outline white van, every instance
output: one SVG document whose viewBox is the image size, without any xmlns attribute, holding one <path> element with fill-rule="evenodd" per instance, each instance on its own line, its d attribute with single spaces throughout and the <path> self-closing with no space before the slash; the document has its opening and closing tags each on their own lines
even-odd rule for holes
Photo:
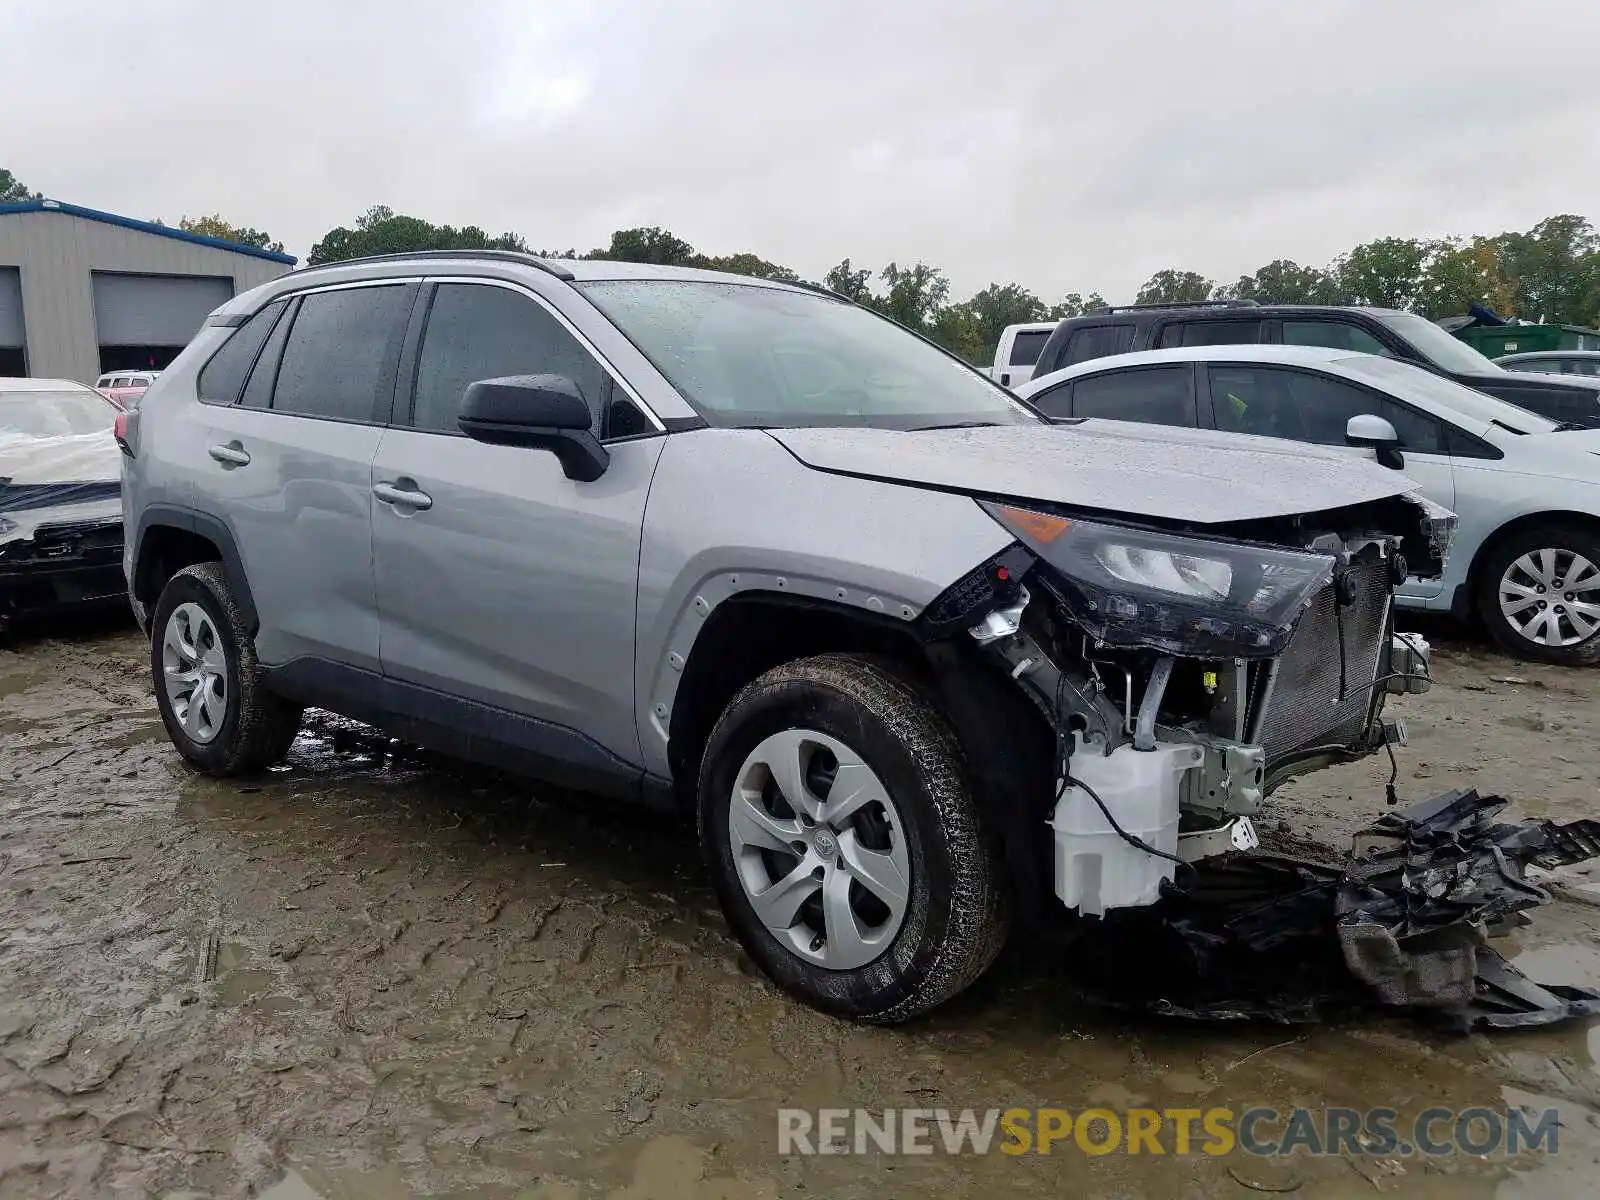
<svg viewBox="0 0 1600 1200">
<path fill-rule="evenodd" d="M 999 341 L 993 365 L 989 372 L 992 379 L 1006 387 L 1015 387 L 1028 381 L 1032 376 L 1034 366 L 1050 334 L 1059 322 L 1049 321 L 1011 325 L 1005 328 Z"/>
</svg>

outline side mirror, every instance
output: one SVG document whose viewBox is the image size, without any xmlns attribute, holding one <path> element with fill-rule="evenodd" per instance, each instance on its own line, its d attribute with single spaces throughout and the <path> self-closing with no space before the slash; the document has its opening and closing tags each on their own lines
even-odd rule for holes
<svg viewBox="0 0 1600 1200">
<path fill-rule="evenodd" d="M 1404 460 L 1400 450 L 1400 438 L 1392 423 L 1386 419 L 1372 414 L 1362 414 L 1350 418 L 1347 424 L 1346 439 L 1348 445 L 1373 449 L 1380 464 L 1395 470 L 1404 468 Z"/>
<path fill-rule="evenodd" d="M 485 443 L 545 449 L 555 453 L 567 477 L 585 483 L 599 479 L 609 464 L 609 454 L 591 431 L 592 417 L 590 407 L 573 381 L 562 375 L 547 374 L 504 377 L 477 381 L 467 386 L 457 426 L 471 438 Z"/>
</svg>

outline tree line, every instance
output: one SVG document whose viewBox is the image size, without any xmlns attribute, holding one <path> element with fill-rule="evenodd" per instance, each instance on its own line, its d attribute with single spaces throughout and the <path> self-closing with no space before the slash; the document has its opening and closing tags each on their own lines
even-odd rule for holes
<svg viewBox="0 0 1600 1200">
<path fill-rule="evenodd" d="M 1359 304 L 1406 309 L 1431 318 L 1465 313 L 1473 302 L 1524 320 L 1600 326 L 1600 235 L 1585 217 L 1565 213 L 1544 219 L 1527 231 L 1436 239 L 1384 237 L 1359 245 L 1321 267 L 1279 258 L 1229 283 L 1178 267 L 1156 271 L 1135 293 L 1134 303 L 1165 304 L 1206 300 L 1253 300 L 1259 303 Z M 1010 324 L 1061 319 L 1108 306 L 1100 292 L 1070 292 L 1052 304 L 1018 282 L 992 283 L 966 299 L 951 300 L 951 284 L 942 269 L 920 261 L 861 267 L 845 257 L 819 281 L 830 290 L 887 315 L 975 363 L 991 362 L 1001 331 Z M 508 249 L 557 258 L 581 258 L 700 267 L 783 281 L 802 282 L 796 271 L 749 252 L 711 256 L 658 225 L 614 231 L 607 245 L 579 253 L 577 248 L 532 250 L 524 237 L 510 231 L 492 235 L 477 226 L 438 225 L 379 205 L 315 242 L 307 260 L 312 265 L 375 254 L 437 249 Z M 281 252 L 282 244 L 258 229 L 236 226 L 215 215 L 181 218 L 180 228 Z M 0 168 L 0 203 L 38 198 L 7 171 Z"/>
<path fill-rule="evenodd" d="M 1157 271 L 1136 291 L 1135 304 L 1164 304 L 1210 300 L 1252 300 L 1259 303 L 1356 304 L 1406 309 L 1434 318 L 1465 313 L 1474 302 L 1526 320 L 1595 326 L 1600 323 L 1600 233 L 1582 216 L 1557 214 L 1522 232 L 1438 239 L 1383 237 L 1356 247 L 1321 268 L 1280 258 L 1228 283 L 1177 267 Z M 921 261 L 872 267 L 844 258 L 824 275 L 822 286 L 883 313 L 976 363 L 990 362 L 1002 330 L 1010 324 L 1063 319 L 1108 306 L 1100 292 L 1070 292 L 1052 304 L 1018 282 L 992 283 L 966 299 L 952 300 L 950 280 L 941 269 Z M 311 264 L 376 253 L 462 248 L 531 250 L 524 237 L 508 232 L 493 237 L 473 225 L 460 229 L 399 215 L 382 206 L 370 209 L 349 228 L 334 228 L 311 249 Z M 607 245 L 581 253 L 574 248 L 532 250 L 546 257 L 598 259 L 700 267 L 780 280 L 801 281 L 796 271 L 748 252 L 722 256 L 705 254 L 668 230 L 653 226 L 614 231 Z"/>
</svg>

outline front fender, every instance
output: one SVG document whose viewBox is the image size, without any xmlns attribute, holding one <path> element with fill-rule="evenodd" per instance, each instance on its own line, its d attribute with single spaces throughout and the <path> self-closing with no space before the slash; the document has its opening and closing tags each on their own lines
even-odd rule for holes
<svg viewBox="0 0 1600 1200">
<path fill-rule="evenodd" d="M 948 586 L 1014 540 L 966 496 L 822 473 L 806 467 L 761 430 L 707 430 L 670 436 L 657 469 L 646 510 L 640 564 L 635 667 L 636 716 L 646 769 L 669 777 L 668 733 L 681 675 L 707 618 L 731 597 L 756 590 L 859 608 L 865 613 L 910 623 Z"/>
</svg>

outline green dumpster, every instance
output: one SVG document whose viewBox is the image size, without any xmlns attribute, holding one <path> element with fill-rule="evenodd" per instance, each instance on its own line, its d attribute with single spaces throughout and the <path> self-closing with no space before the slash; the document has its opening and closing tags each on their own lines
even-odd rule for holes
<svg viewBox="0 0 1600 1200">
<path fill-rule="evenodd" d="M 1509 354 L 1565 350 L 1600 350 L 1600 330 L 1574 325 L 1536 324 L 1505 326 L 1476 326 L 1456 331 L 1455 336 L 1469 344 L 1491 360 Z"/>
</svg>

